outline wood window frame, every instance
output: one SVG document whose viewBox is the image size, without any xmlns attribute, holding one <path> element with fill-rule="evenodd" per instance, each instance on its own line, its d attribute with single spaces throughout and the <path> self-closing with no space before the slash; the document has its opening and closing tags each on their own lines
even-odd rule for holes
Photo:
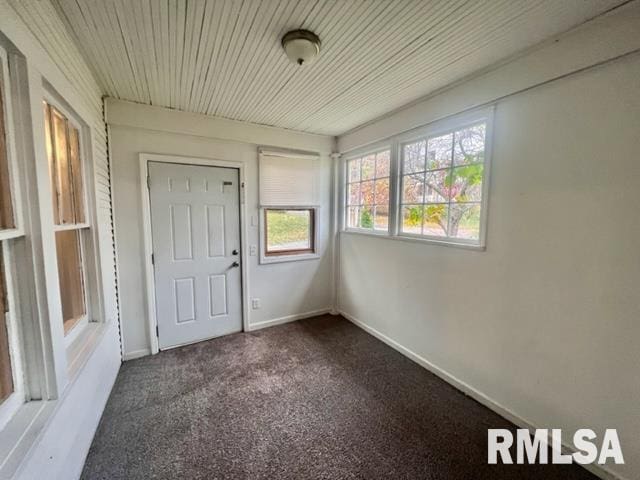
<svg viewBox="0 0 640 480">
<path fill-rule="evenodd" d="M 316 254 L 316 216 L 316 208 L 312 207 L 265 207 L 263 210 L 263 217 L 264 227 L 263 232 L 264 252 L 264 256 L 268 258 L 270 257 L 291 256 Z M 310 224 L 309 231 L 309 239 L 310 247 L 306 248 L 291 249 L 285 250 L 269 250 L 268 235 L 268 211 L 308 211 Z"/>
</svg>

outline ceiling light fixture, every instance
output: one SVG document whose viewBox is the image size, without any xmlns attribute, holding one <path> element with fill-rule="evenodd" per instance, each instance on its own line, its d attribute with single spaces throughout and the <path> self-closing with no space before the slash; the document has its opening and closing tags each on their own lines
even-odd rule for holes
<svg viewBox="0 0 640 480">
<path fill-rule="evenodd" d="M 320 50 L 321 43 L 319 37 L 311 31 L 305 30 L 294 30 L 285 34 L 282 39 L 282 46 L 288 58 L 293 62 L 301 65 L 309 63 L 316 57 Z"/>
</svg>

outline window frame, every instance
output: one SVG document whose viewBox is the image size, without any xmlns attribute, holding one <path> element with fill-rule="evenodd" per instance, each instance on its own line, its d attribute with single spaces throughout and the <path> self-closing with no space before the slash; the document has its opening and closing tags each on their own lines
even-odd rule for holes
<svg viewBox="0 0 640 480">
<path fill-rule="evenodd" d="M 69 351 L 79 349 L 77 342 L 81 341 L 91 324 L 97 324 L 104 323 L 104 318 L 101 283 L 99 276 L 100 270 L 95 208 L 95 191 L 92 184 L 93 170 L 93 158 L 89 146 L 89 138 L 88 128 L 77 114 L 66 106 L 65 100 L 61 98 L 52 89 L 44 87 L 42 101 L 59 111 L 78 132 L 79 153 L 82 170 L 82 189 L 84 216 L 84 222 L 78 223 L 56 224 L 56 211 L 53 212 L 52 223 L 54 237 L 57 232 L 74 230 L 79 233 L 80 241 L 80 253 L 83 266 L 83 292 L 86 313 L 77 321 L 65 332 L 63 320 L 64 347 Z M 50 170 L 48 176 L 49 185 L 53 189 L 53 183 Z M 46 121 L 44 116 L 46 110 L 42 108 L 42 123 Z M 58 301 L 62 302 L 61 294 Z"/>
<path fill-rule="evenodd" d="M 493 142 L 493 125 L 495 105 L 491 105 L 447 117 L 385 139 L 370 146 L 350 151 L 342 156 L 340 191 L 341 214 L 340 219 L 340 233 L 364 235 L 373 237 L 420 243 L 455 247 L 481 251 L 486 249 L 486 244 Z M 477 124 L 482 122 L 486 123 L 485 144 L 485 153 L 483 173 L 479 236 L 478 240 L 407 233 L 401 231 L 402 185 L 403 166 L 402 151 L 403 145 L 434 137 Z M 378 150 L 385 144 L 391 146 L 391 172 L 389 219 L 389 232 L 375 231 L 347 226 L 347 196 L 348 174 L 347 169 L 348 161 Z"/>
<path fill-rule="evenodd" d="M 319 232 L 320 228 L 319 215 L 319 207 L 315 206 L 266 206 L 260 208 L 259 218 L 260 216 L 259 227 L 261 232 L 260 236 L 260 264 L 267 264 L 317 259 L 320 258 L 319 247 Z M 267 210 L 298 210 L 311 211 L 311 227 L 312 235 L 311 239 L 312 249 L 308 249 L 300 250 L 267 252 Z"/>
<path fill-rule="evenodd" d="M 362 150 L 357 150 L 356 153 L 348 155 L 344 160 L 343 170 L 342 174 L 344 179 L 341 183 L 344 190 L 343 198 L 342 219 L 343 230 L 351 232 L 373 235 L 388 236 L 392 233 L 392 219 L 394 215 L 392 212 L 394 185 L 396 182 L 394 176 L 394 147 L 393 143 L 387 142 L 375 144 L 375 145 Z M 389 177 L 380 177 L 383 178 L 389 178 L 389 197 L 388 208 L 389 214 L 387 230 L 375 229 L 375 222 L 373 228 L 369 229 L 358 227 L 350 227 L 348 224 L 348 210 L 349 206 L 348 197 L 348 188 L 349 184 L 348 177 L 348 166 L 350 161 L 363 158 L 370 155 L 374 155 L 389 150 Z M 374 187 L 376 178 L 374 173 Z M 361 178 L 358 183 L 363 183 Z"/>
<path fill-rule="evenodd" d="M 316 254 L 316 249 L 315 233 L 316 227 L 316 221 L 315 217 L 316 213 L 315 208 L 309 207 L 284 207 L 280 208 L 270 207 L 265 207 L 263 213 L 264 217 L 263 219 L 265 227 L 263 230 L 264 240 L 264 253 L 265 257 L 273 257 L 295 255 L 299 255 Z M 304 248 L 284 250 L 279 250 L 269 251 L 268 246 L 268 211 L 307 211 L 310 213 L 309 238 L 310 248 Z"/>
<path fill-rule="evenodd" d="M 7 229 L 0 229 L 0 241 L 24 236 L 22 202 L 21 181 L 19 173 L 17 150 L 15 142 L 16 138 L 14 127 L 13 101 L 11 89 L 11 83 L 9 67 L 9 60 L 7 51 L 0 45 L 0 94 L 2 95 L 4 120 L 5 140 L 6 149 L 7 149 L 10 198 L 11 198 L 14 227 Z"/>
</svg>

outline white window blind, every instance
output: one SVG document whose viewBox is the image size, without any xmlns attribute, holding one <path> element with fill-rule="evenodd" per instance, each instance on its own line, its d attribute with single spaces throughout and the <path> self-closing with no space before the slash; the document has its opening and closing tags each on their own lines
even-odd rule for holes
<svg viewBox="0 0 640 480">
<path fill-rule="evenodd" d="M 259 176 L 260 206 L 265 207 L 302 206 L 315 206 L 319 205 L 318 192 L 318 167 L 319 157 L 315 155 L 308 155 L 291 152 L 286 152 L 266 150 L 260 150 Z"/>
</svg>

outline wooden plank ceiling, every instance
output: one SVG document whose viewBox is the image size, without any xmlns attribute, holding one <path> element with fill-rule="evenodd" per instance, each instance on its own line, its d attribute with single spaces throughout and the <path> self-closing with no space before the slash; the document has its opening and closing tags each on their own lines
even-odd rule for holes
<svg viewBox="0 0 640 480">
<path fill-rule="evenodd" d="M 54 0 L 62 17 L 66 19 L 105 93 L 113 97 L 249 122 L 336 136 L 485 68 L 621 4 L 623 0 L 255 0 Z M 300 67 L 288 61 L 279 43 L 283 33 L 296 28 L 310 29 L 321 37 L 322 49 L 316 62 Z"/>
</svg>

